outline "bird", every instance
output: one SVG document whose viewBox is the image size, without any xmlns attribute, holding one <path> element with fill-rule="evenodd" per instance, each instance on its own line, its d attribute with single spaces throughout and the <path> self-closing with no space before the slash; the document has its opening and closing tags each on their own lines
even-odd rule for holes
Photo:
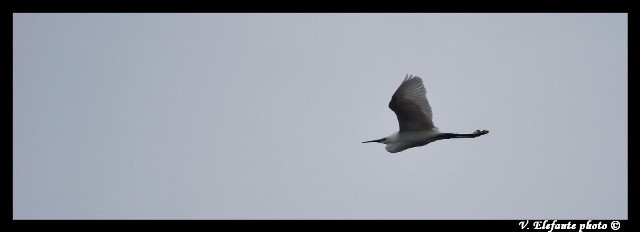
<svg viewBox="0 0 640 232">
<path fill-rule="evenodd" d="M 470 134 L 444 133 L 439 131 L 439 128 L 435 127 L 432 118 L 432 109 L 426 97 L 426 91 L 422 79 L 418 76 L 411 75 L 407 74 L 403 81 L 393 95 L 388 105 L 391 110 L 395 112 L 399 125 L 399 130 L 389 136 L 379 139 L 361 142 L 368 143 L 374 142 L 386 144 L 385 150 L 391 153 L 395 153 L 403 151 L 410 148 L 423 146 L 435 141 L 456 138 L 475 138 L 483 135 L 488 134 L 489 130 L 476 130 Z"/>
</svg>

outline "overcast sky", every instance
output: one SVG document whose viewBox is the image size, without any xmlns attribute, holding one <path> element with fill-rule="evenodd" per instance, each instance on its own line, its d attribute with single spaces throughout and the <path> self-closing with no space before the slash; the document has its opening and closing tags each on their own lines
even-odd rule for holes
<svg viewBox="0 0 640 232">
<path fill-rule="evenodd" d="M 13 215 L 15 219 L 468 219 L 626 219 L 628 215 L 628 105 L 627 14 L 13 14 Z M 437 126 L 444 132 L 470 133 L 479 128 L 491 131 L 480 138 L 445 140 L 393 154 L 386 151 L 383 144 L 360 142 L 387 136 L 399 129 L 396 117 L 387 105 L 392 95 L 407 73 L 422 76 Z"/>
</svg>

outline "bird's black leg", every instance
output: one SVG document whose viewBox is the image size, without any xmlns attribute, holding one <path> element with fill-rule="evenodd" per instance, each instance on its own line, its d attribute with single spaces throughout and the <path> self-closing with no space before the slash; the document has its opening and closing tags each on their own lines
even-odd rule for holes
<svg viewBox="0 0 640 232">
<path fill-rule="evenodd" d="M 478 137 L 482 135 L 486 134 L 489 132 L 486 130 L 477 130 L 471 134 L 464 134 L 448 133 L 444 133 L 438 136 L 437 139 L 438 140 L 444 139 L 459 138 L 473 138 Z"/>
</svg>

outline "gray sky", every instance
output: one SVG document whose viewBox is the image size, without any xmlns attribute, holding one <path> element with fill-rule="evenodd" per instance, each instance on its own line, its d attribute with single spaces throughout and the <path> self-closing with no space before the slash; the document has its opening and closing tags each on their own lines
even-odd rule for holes
<svg viewBox="0 0 640 232">
<path fill-rule="evenodd" d="M 624 219 L 628 218 L 627 14 L 13 14 L 13 213 L 15 219 L 300 219 L 542 219 Z M 384 137 L 398 130 L 396 117 L 386 105 L 406 73 L 423 77 L 436 124 L 442 131 L 466 133 L 488 128 L 490 134 L 474 139 L 445 140 L 394 154 L 387 153 L 382 144 L 363 144 L 359 142 Z"/>
</svg>

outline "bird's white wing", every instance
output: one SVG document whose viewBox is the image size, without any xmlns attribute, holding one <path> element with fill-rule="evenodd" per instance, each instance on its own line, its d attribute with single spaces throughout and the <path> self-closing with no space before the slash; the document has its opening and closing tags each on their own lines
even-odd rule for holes
<svg viewBox="0 0 640 232">
<path fill-rule="evenodd" d="M 426 96 L 426 90 L 420 77 L 407 75 L 402 83 L 395 92 L 389 104 L 389 108 L 394 111 L 399 122 L 400 131 L 420 131 L 433 129 L 434 125 L 432 121 L 432 111 Z"/>
</svg>

